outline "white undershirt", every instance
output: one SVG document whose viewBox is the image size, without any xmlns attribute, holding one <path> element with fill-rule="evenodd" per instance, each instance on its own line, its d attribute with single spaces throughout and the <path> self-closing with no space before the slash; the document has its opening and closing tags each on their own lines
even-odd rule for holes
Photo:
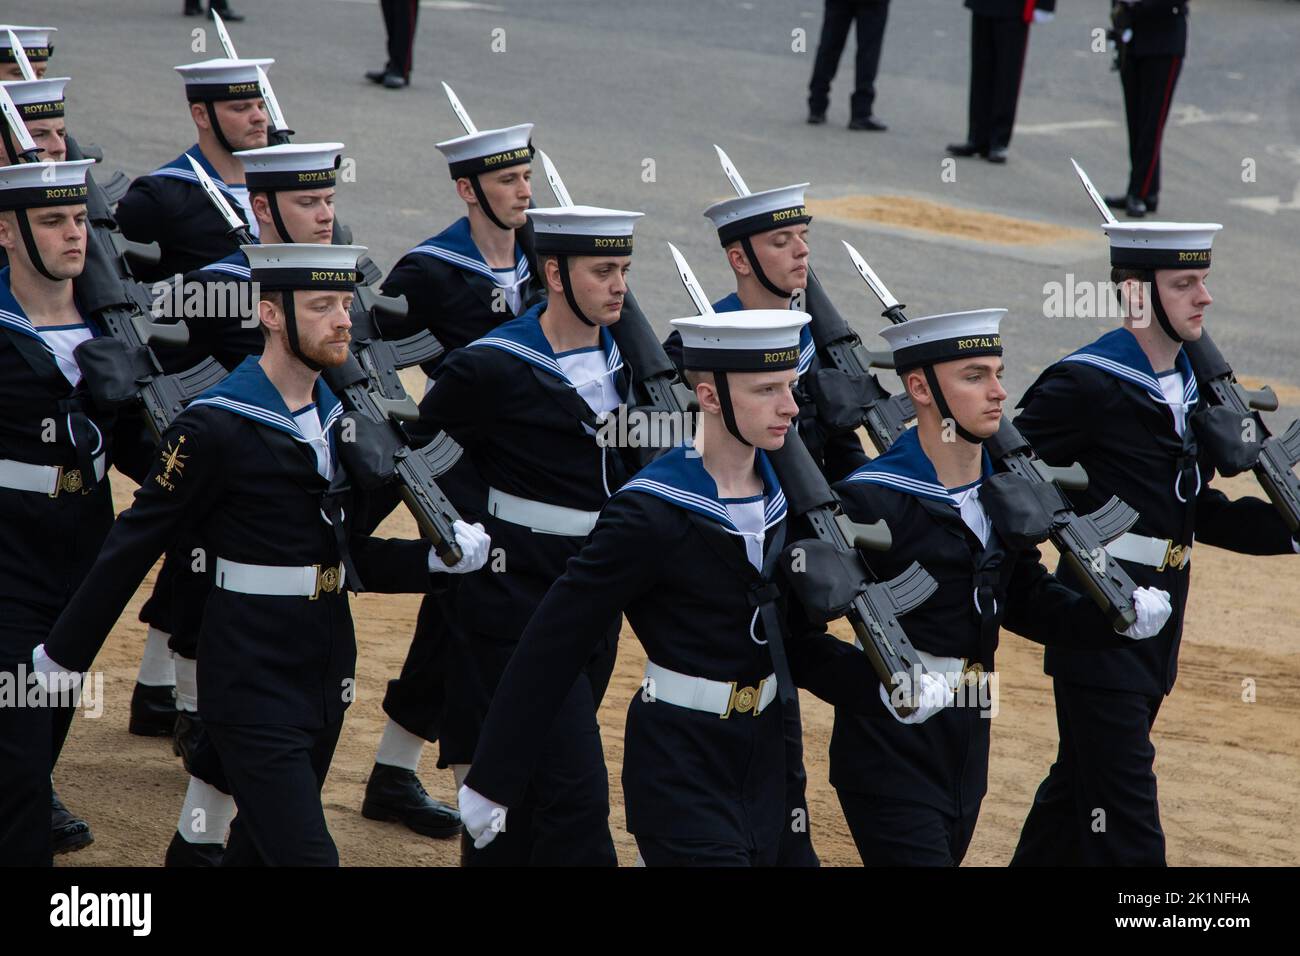
<svg viewBox="0 0 1300 956">
<path fill-rule="evenodd" d="M 1186 425 L 1186 409 L 1183 403 L 1184 399 L 1183 393 L 1185 385 L 1182 373 L 1177 369 L 1157 375 L 1166 400 L 1173 415 L 1176 432 L 1182 438 Z"/>
<path fill-rule="evenodd" d="M 621 403 L 613 379 L 613 374 L 607 369 L 607 357 L 599 346 L 587 349 L 577 350 L 560 354 L 556 358 L 564 372 L 579 394 L 598 417 L 615 409 Z"/>
<path fill-rule="evenodd" d="M 332 470 L 328 441 L 323 434 L 316 404 L 314 403 L 293 414 L 295 420 L 301 433 L 308 441 L 316 455 L 318 473 L 327 481 L 332 479 Z"/>
<path fill-rule="evenodd" d="M 242 184 L 232 184 L 227 187 L 234 196 L 245 214 L 246 221 L 249 225 L 250 231 L 254 237 L 260 237 L 260 229 L 258 221 L 253 213 L 248 188 Z"/>
<path fill-rule="evenodd" d="M 764 496 L 753 499 L 729 500 L 725 501 L 727 512 L 733 523 L 742 534 L 746 549 L 747 557 L 756 570 L 762 570 L 766 502 Z"/>
<path fill-rule="evenodd" d="M 987 547 L 991 530 L 990 522 L 984 507 L 979 500 L 980 483 L 959 489 L 949 489 L 949 493 L 957 502 L 961 518 L 966 525 L 979 539 L 982 545 Z"/>
<path fill-rule="evenodd" d="M 502 291 L 513 315 L 519 316 L 522 301 L 521 283 L 517 277 L 517 267 L 501 268 L 492 267 L 492 270 L 496 277 L 496 284 Z"/>
<path fill-rule="evenodd" d="M 91 329 L 85 324 L 68 326 L 38 327 L 37 330 L 44 342 L 53 350 L 58 367 L 74 388 L 81 380 L 81 371 L 72 354 L 77 346 L 93 337 Z"/>
</svg>

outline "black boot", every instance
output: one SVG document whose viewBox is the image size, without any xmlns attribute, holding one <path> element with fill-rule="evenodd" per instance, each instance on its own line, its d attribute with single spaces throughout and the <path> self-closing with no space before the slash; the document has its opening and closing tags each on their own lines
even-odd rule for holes
<svg viewBox="0 0 1300 956">
<path fill-rule="evenodd" d="M 946 146 L 946 151 L 954 156 L 960 157 L 987 156 L 989 148 L 969 142 L 950 144 Z"/>
<path fill-rule="evenodd" d="M 93 843 L 93 835 L 87 822 L 75 816 L 63 805 L 56 792 L 52 791 L 52 843 L 53 853 L 57 855 L 79 850 Z"/>
<path fill-rule="evenodd" d="M 203 11 L 201 0 L 186 0 L 183 12 L 185 16 L 197 16 L 202 15 Z"/>
<path fill-rule="evenodd" d="M 163 737 L 172 736 L 176 722 L 175 689 L 172 685 L 154 686 L 136 683 L 132 697 L 128 731 L 133 735 L 153 737 Z"/>
<path fill-rule="evenodd" d="M 171 841 L 165 855 L 164 866 L 172 868 L 198 868 L 217 867 L 221 865 L 224 849 L 221 843 L 191 843 L 185 840 L 179 832 L 173 832 Z"/>
<path fill-rule="evenodd" d="M 202 731 L 202 721 L 197 712 L 189 711 L 178 711 L 175 722 L 173 742 L 173 751 L 175 755 L 180 757 L 187 772 L 192 773 L 191 762 L 195 746 Z"/>
<path fill-rule="evenodd" d="M 409 770 L 376 763 L 368 780 L 361 815 L 372 820 L 400 822 L 419 834 L 435 838 L 451 838 L 462 831 L 459 813 L 452 807 L 430 798 L 415 773 Z"/>
</svg>

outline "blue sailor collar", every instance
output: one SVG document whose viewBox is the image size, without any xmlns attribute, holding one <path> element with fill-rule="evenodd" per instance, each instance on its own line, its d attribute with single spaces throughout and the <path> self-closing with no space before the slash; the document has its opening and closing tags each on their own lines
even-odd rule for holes
<svg viewBox="0 0 1300 956">
<path fill-rule="evenodd" d="M 203 267 L 196 271 L 224 273 L 245 281 L 251 280 L 251 271 L 246 254 L 240 249 L 225 257 Z"/>
<path fill-rule="evenodd" d="M 675 506 L 694 512 L 720 524 L 733 533 L 741 533 L 729 516 L 726 506 L 720 501 L 715 481 L 704 468 L 702 456 L 683 444 L 671 450 L 643 469 L 615 493 L 637 491 L 657 497 Z M 787 510 L 786 499 L 766 454 L 761 450 L 756 450 L 755 465 L 763 481 L 765 504 L 765 530 L 785 519 Z"/>
<path fill-rule="evenodd" d="M 915 424 L 902 434 L 885 453 L 865 463 L 846 478 L 846 482 L 878 484 L 903 493 L 944 503 L 957 507 L 959 503 L 939 481 L 933 465 L 921 445 Z M 992 475 L 992 464 L 987 448 L 982 448 L 982 481 Z"/>
<path fill-rule="evenodd" d="M 54 356 L 53 350 L 40 334 L 12 293 L 10 285 L 11 277 L 11 269 L 6 265 L 0 272 L 0 326 L 4 326 L 38 341 L 50 356 Z M 94 337 L 100 334 L 97 325 L 83 314 L 83 320 Z M 81 313 L 80 305 L 76 304 L 79 314 Z"/>
<path fill-rule="evenodd" d="M 572 389 L 576 387 L 566 375 L 540 325 L 538 319 L 547 303 L 543 300 L 515 319 L 495 328 L 487 335 L 468 344 L 466 348 L 487 347 L 499 349 L 558 378 Z M 623 366 L 620 352 L 608 328 L 601 327 L 599 331 L 601 349 L 605 353 L 607 371 L 612 374 L 618 372 Z"/>
<path fill-rule="evenodd" d="M 300 442 L 309 443 L 308 439 L 302 432 L 279 392 L 267 377 L 259 362 L 260 356 L 253 355 L 248 357 L 220 382 L 191 402 L 190 406 L 206 405 L 222 409 L 285 433 Z M 344 412 L 339 400 L 319 376 L 313 394 L 321 421 L 322 433 L 328 436 L 333 460 L 335 436 L 331 429 Z"/>
<path fill-rule="evenodd" d="M 155 170 L 147 175 L 179 179 L 199 186 L 198 178 L 189 164 L 187 157 L 192 157 L 205 171 L 211 178 L 219 190 L 232 200 L 238 203 L 238 200 L 217 171 L 206 158 L 197 143 L 170 163 Z"/>
<path fill-rule="evenodd" d="M 800 355 L 796 370 L 800 376 L 804 375 L 811 366 L 815 353 L 815 345 L 809 325 L 805 325 L 800 330 Z M 742 311 L 744 307 L 736 292 L 734 292 L 711 304 L 714 312 L 719 313 Z"/>
<path fill-rule="evenodd" d="M 1153 367 L 1131 331 L 1125 328 L 1120 328 L 1104 335 L 1094 342 L 1061 359 L 1062 362 L 1076 362 L 1091 365 L 1113 376 L 1130 382 L 1142 388 L 1158 404 L 1169 405 Z M 1185 409 L 1195 405 L 1200 397 L 1195 375 L 1185 351 L 1181 348 L 1175 361 L 1175 368 L 1182 373 L 1184 382 L 1183 403 Z"/>
<path fill-rule="evenodd" d="M 503 281 L 500 275 L 487 265 L 472 238 L 468 218 L 462 217 L 442 232 L 410 250 L 408 254 L 428 255 L 442 260 L 457 268 L 483 275 L 499 287 L 506 288 L 512 284 Z M 527 257 L 516 242 L 516 255 L 514 285 L 521 285 L 532 276 Z"/>
</svg>

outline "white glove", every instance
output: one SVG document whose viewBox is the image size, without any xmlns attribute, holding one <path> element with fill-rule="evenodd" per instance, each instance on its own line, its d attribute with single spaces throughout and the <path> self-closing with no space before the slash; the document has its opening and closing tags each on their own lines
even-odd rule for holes
<svg viewBox="0 0 1300 956">
<path fill-rule="evenodd" d="M 1054 13 L 1050 11 L 1035 9 L 1033 12 L 1033 23 L 1050 23 L 1054 18 Z"/>
<path fill-rule="evenodd" d="M 919 679 L 920 691 L 917 709 L 911 714 L 905 717 L 900 715 L 893 705 L 884 684 L 880 684 L 880 696 L 887 710 L 895 719 L 904 724 L 920 724 L 954 703 L 955 696 L 945 679 L 927 672 L 922 672 Z M 910 683 L 901 683 L 898 689 L 900 699 L 905 696 L 905 691 L 910 690 Z"/>
<path fill-rule="evenodd" d="M 507 808 L 495 803 L 471 788 L 461 785 L 458 794 L 458 806 L 462 824 L 473 840 L 475 849 L 482 849 L 492 842 L 500 832 L 505 829 Z"/>
<path fill-rule="evenodd" d="M 1172 606 L 1169 592 L 1149 587 L 1140 587 L 1134 591 L 1132 597 L 1137 615 L 1136 621 L 1126 630 L 1119 633 L 1136 641 L 1146 639 L 1159 633 L 1172 614 Z"/>
<path fill-rule="evenodd" d="M 454 524 L 454 534 L 456 542 L 462 552 L 462 558 L 455 565 L 447 567 L 431 547 L 428 562 L 430 572 L 441 572 L 451 574 L 462 574 L 477 571 L 484 566 L 489 555 L 491 539 L 481 523 L 469 524 L 458 519 Z"/>
<path fill-rule="evenodd" d="M 48 657 L 43 642 L 33 650 L 32 657 L 33 671 L 39 684 L 47 693 L 64 694 L 74 687 L 81 676 L 79 672 L 72 672 Z"/>
</svg>

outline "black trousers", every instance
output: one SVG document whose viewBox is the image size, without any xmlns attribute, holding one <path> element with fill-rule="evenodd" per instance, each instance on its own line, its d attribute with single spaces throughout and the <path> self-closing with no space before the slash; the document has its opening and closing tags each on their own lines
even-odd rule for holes
<svg viewBox="0 0 1300 956">
<path fill-rule="evenodd" d="M 752 867 L 777 865 L 777 850 L 775 846 L 756 847 L 706 841 L 636 836 L 636 842 L 641 858 L 647 867 Z"/>
<path fill-rule="evenodd" d="M 1163 133 L 1182 63 L 1182 57 L 1174 56 L 1137 57 L 1127 54 L 1121 61 L 1120 76 L 1123 90 L 1129 145 L 1130 167 L 1128 194 L 1144 199 L 1158 200 L 1160 188 L 1160 153 Z"/>
<path fill-rule="evenodd" d="M 422 599 L 412 640 L 398 678 L 389 681 L 383 703 L 384 713 L 405 730 L 430 742 L 438 740 L 446 699 L 448 626 L 445 618 L 450 606 L 442 594 L 429 594 Z"/>
<path fill-rule="evenodd" d="M 983 150 L 1005 147 L 1009 144 L 1013 129 L 1029 35 L 1029 25 L 1017 18 L 996 18 L 973 13 L 971 37 L 971 69 L 967 141 Z"/>
<path fill-rule="evenodd" d="M 237 807 L 222 866 L 338 866 L 338 851 L 327 828 L 320 795 L 343 723 L 342 719 L 317 731 L 278 725 L 239 725 L 204 723 L 206 730 L 218 752 Z"/>
<path fill-rule="evenodd" d="M 418 11 L 418 0 L 380 0 L 387 34 L 388 71 L 401 76 L 409 81 L 413 55 L 413 47 Z"/>
<path fill-rule="evenodd" d="M 47 707 L 10 706 L 8 702 L 0 708 L 0 866 L 52 866 L 51 819 L 51 775 L 54 748 L 53 711 Z M 0 665 L 0 680 L 26 699 L 31 662 L 27 660 L 18 662 L 6 662 Z"/>
<path fill-rule="evenodd" d="M 973 835 L 978 814 L 978 806 L 962 817 L 954 817 L 926 804 L 880 796 L 837 790 L 837 795 L 864 866 L 917 866 L 948 867 L 960 865 Z"/>
<path fill-rule="evenodd" d="M 1057 759 L 1038 790 L 1011 862 L 1012 866 L 1165 866 L 1165 842 L 1159 819 L 1153 745 L 1149 735 L 1163 698 L 1082 686 L 1055 679 L 1054 688 L 1060 742 Z"/>
<path fill-rule="evenodd" d="M 811 822 L 806 799 L 806 773 L 803 760 L 801 719 L 796 697 L 795 707 L 783 709 L 786 768 L 786 817 L 778 849 L 777 865 L 784 867 L 816 867 L 821 864 L 811 841 Z"/>
<path fill-rule="evenodd" d="M 874 83 L 877 74 L 888 10 L 888 0 L 826 0 L 823 23 L 810 84 L 809 107 L 811 113 L 824 113 L 829 105 L 829 93 L 847 38 L 850 25 L 856 20 L 855 88 L 850 101 L 852 118 L 863 119 L 872 116 L 875 93 Z"/>
</svg>

